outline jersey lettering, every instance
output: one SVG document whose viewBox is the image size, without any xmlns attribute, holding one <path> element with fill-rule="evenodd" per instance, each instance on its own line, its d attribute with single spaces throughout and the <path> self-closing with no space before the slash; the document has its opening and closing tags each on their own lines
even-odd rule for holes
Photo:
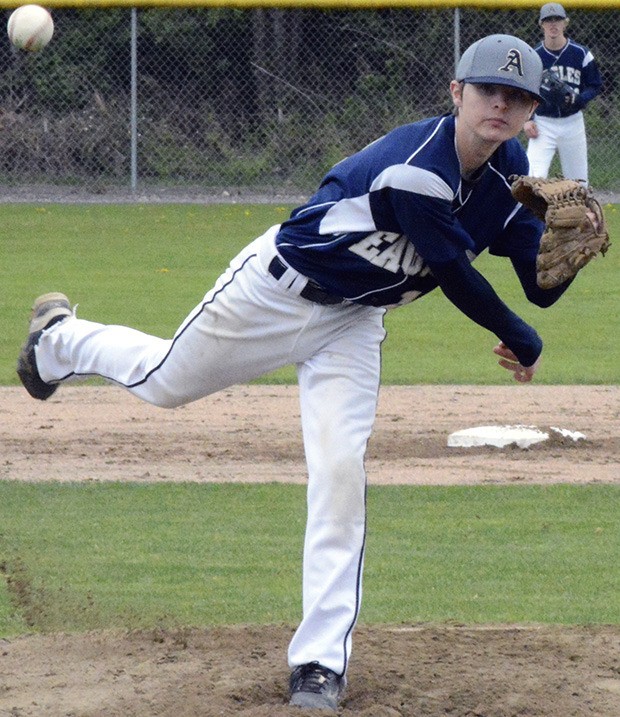
<svg viewBox="0 0 620 717">
<path fill-rule="evenodd" d="M 356 244 L 350 246 L 349 250 L 368 261 L 374 266 L 384 269 L 394 274 L 401 272 L 409 276 L 424 276 L 429 273 L 429 269 L 424 264 L 423 258 L 417 253 L 413 244 L 408 240 L 406 236 L 394 233 L 374 232 L 369 234 Z"/>
<path fill-rule="evenodd" d="M 550 69 L 553 71 L 559 76 L 562 81 L 579 86 L 581 81 L 581 70 L 577 68 L 568 66 L 554 66 Z"/>
</svg>

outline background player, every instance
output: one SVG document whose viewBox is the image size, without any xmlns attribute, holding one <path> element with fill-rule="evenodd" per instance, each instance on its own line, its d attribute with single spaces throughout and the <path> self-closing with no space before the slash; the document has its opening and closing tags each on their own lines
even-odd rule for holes
<svg viewBox="0 0 620 717">
<path fill-rule="evenodd" d="M 543 82 L 541 90 L 542 101 L 536 111 L 534 118 L 525 124 L 524 129 L 529 139 L 527 153 L 530 164 L 530 173 L 535 176 L 547 177 L 554 154 L 558 152 L 563 176 L 588 184 L 588 165 L 586 129 L 582 110 L 601 90 L 602 82 L 597 65 L 589 49 L 566 37 L 565 32 L 569 21 L 563 6 L 558 3 L 547 3 L 540 9 L 539 23 L 544 33 L 544 40 L 535 48 L 541 59 L 545 70 L 554 74 L 558 81 Z"/>
<path fill-rule="evenodd" d="M 40 400 L 49 397 L 62 382 L 101 375 L 151 404 L 171 408 L 204 397 L 234 383 L 244 383 L 288 363 L 297 365 L 304 445 L 308 470 L 307 520 L 303 561 L 303 616 L 289 646 L 291 704 L 309 708 L 336 710 L 345 685 L 353 632 L 360 607 L 366 531 L 366 480 L 363 460 L 377 409 L 385 309 L 405 304 L 438 287 L 458 309 L 500 338 L 494 352 L 519 383 L 531 381 L 539 366 L 542 342 L 536 331 L 508 307 L 471 263 L 484 249 L 510 260 L 529 300 L 542 307 L 555 303 L 569 283 L 545 292 L 536 285 L 535 261 L 543 225 L 512 198 L 508 176 L 527 173 L 527 156 L 516 137 L 536 106 L 543 68 L 539 57 L 526 43 L 508 35 L 490 35 L 466 50 L 449 87 L 455 112 L 397 128 L 331 169 L 310 201 L 295 210 L 283 225 L 272 227 L 242 250 L 169 341 L 133 329 L 77 319 L 63 294 L 46 294 L 35 301 L 28 339 L 18 359 L 18 372 L 29 393 Z"/>
</svg>

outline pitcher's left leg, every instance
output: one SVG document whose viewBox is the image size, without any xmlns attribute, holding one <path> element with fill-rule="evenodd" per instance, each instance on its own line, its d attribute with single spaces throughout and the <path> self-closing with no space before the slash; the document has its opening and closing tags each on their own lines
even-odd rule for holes
<svg viewBox="0 0 620 717">
<path fill-rule="evenodd" d="M 303 435 L 308 469 L 308 510 L 303 563 L 303 619 L 292 640 L 289 650 L 289 663 L 292 667 L 316 662 L 343 677 L 346 670 L 351 646 L 351 636 L 360 608 L 366 525 L 366 479 L 364 461 L 366 446 L 375 418 L 380 376 L 380 346 L 385 335 L 382 310 L 370 309 L 363 317 L 358 319 L 321 352 L 298 367 Z"/>
<path fill-rule="evenodd" d="M 564 125 L 562 135 L 558 142 L 558 151 L 563 175 L 567 178 L 581 181 L 584 185 L 588 186 L 588 157 L 586 131 L 583 113 L 577 114 L 563 120 Z"/>
</svg>

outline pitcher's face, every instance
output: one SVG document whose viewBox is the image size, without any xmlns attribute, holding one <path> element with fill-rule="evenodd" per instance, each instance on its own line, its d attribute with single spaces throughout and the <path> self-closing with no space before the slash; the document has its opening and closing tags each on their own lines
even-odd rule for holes
<svg viewBox="0 0 620 717">
<path fill-rule="evenodd" d="M 521 89 L 499 84 L 487 84 L 461 83 L 453 81 L 451 89 L 454 104 L 458 109 L 459 123 L 465 126 L 466 131 L 470 132 L 478 138 L 487 142 L 500 143 L 514 137 L 522 130 L 524 123 L 528 120 L 538 104 L 533 96 Z"/>
</svg>

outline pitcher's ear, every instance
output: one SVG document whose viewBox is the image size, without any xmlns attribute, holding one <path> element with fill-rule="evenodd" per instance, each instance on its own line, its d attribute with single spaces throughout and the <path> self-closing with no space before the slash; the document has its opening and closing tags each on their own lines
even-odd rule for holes
<svg viewBox="0 0 620 717">
<path fill-rule="evenodd" d="M 464 83 L 456 80 L 452 80 L 450 84 L 450 92 L 452 97 L 453 103 L 455 107 L 460 107 L 462 104 L 462 102 Z"/>
</svg>

